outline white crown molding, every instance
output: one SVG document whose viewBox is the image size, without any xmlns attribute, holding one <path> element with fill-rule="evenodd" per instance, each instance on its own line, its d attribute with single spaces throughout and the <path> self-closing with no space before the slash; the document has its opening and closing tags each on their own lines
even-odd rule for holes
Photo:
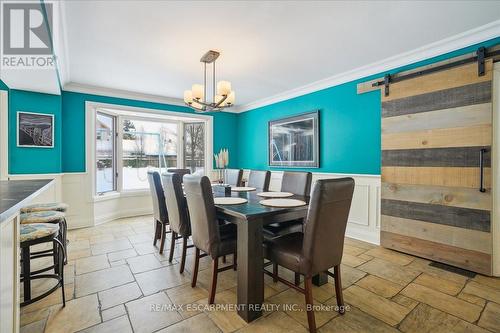
<svg viewBox="0 0 500 333">
<path fill-rule="evenodd" d="M 500 36 L 500 19 L 487 24 L 450 37 L 407 52 L 402 53 L 371 64 L 367 65 L 339 74 L 293 89 L 240 106 L 232 109 L 231 112 L 240 113 L 293 98 L 324 89 L 380 73 L 441 55 L 466 47 L 492 39 Z"/>
<path fill-rule="evenodd" d="M 75 92 L 89 94 L 103 96 L 119 98 L 135 100 L 165 104 L 181 106 L 185 106 L 183 100 L 178 98 L 173 98 L 150 94 L 141 93 L 122 90 L 110 88 L 101 87 L 70 82 L 63 87 L 63 91 Z"/>
</svg>

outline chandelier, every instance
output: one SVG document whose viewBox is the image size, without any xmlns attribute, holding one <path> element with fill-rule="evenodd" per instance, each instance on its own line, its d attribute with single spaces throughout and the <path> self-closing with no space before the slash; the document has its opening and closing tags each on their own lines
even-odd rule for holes
<svg viewBox="0 0 500 333">
<path fill-rule="evenodd" d="M 220 111 L 226 108 L 233 106 L 235 101 L 235 93 L 231 89 L 231 83 L 227 81 L 219 81 L 216 85 L 216 75 L 215 62 L 221 53 L 211 50 L 202 56 L 200 60 L 203 64 L 204 76 L 204 84 L 193 84 L 191 90 L 184 91 L 184 101 L 186 105 L 198 112 L 207 112 Z M 211 102 L 207 100 L 207 64 L 212 64 L 212 86 L 210 91 L 212 94 L 212 100 Z"/>
</svg>

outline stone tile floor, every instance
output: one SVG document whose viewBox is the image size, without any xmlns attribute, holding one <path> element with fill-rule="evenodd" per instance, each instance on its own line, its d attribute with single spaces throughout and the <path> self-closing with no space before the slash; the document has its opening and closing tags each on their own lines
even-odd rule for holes
<svg viewBox="0 0 500 333">
<path fill-rule="evenodd" d="M 173 263 L 168 263 L 168 250 L 161 256 L 152 244 L 153 224 L 150 216 L 123 219 L 95 227 L 70 231 L 67 237 L 70 241 L 68 250 L 69 262 L 65 269 L 66 307 L 62 308 L 60 290 L 40 301 L 21 309 L 21 333 L 54 332 L 243 332 L 307 332 L 307 321 L 305 312 L 300 311 L 304 304 L 304 296 L 280 283 L 273 283 L 269 277 L 265 277 L 265 302 L 280 309 L 265 311 L 263 316 L 250 324 L 245 323 L 230 306 L 228 309 L 196 307 L 192 305 L 206 305 L 210 278 L 210 264 L 208 258 L 203 258 L 200 264 L 199 282 L 196 288 L 190 288 L 193 250 L 188 251 L 187 270 L 182 276 L 179 272 L 180 245 L 176 249 Z M 316 321 L 320 332 L 455 332 L 500 332 L 500 279 L 478 275 L 470 278 L 429 266 L 429 261 L 389 250 L 363 242 L 346 238 L 342 269 L 342 277 L 345 301 L 349 308 L 345 315 L 341 316 L 332 311 L 316 311 Z M 219 274 L 216 302 L 219 307 L 236 304 L 236 272 L 229 270 Z M 331 280 L 327 285 L 315 288 L 313 295 L 317 305 L 336 305 L 334 288 Z M 49 288 L 52 282 L 40 280 L 34 283 L 35 294 Z M 281 275 L 292 280 L 294 275 L 283 269 Z"/>
</svg>

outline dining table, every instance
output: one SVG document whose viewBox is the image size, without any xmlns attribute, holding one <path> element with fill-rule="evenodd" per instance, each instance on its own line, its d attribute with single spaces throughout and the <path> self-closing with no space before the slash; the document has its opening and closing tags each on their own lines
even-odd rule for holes
<svg viewBox="0 0 500 333">
<path fill-rule="evenodd" d="M 237 308 L 239 316 L 247 322 L 251 322 L 262 315 L 264 296 L 264 284 L 263 227 L 272 223 L 290 221 L 305 218 L 307 213 L 309 197 L 294 195 L 288 198 L 305 201 L 306 205 L 288 208 L 264 206 L 259 202 L 267 198 L 256 195 L 263 190 L 257 189 L 252 191 L 237 192 L 233 191 L 229 194 L 219 191 L 214 191 L 214 197 L 239 197 L 247 199 L 246 203 L 230 205 L 216 205 L 217 218 L 235 224 L 237 228 Z M 313 283 L 318 286 L 328 282 L 328 277 L 326 273 L 321 273 L 313 278 Z"/>
</svg>

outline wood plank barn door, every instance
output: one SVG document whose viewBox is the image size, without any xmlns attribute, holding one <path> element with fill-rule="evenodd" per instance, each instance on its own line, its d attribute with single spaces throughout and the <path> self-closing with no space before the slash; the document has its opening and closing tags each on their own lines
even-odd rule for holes
<svg viewBox="0 0 500 333">
<path fill-rule="evenodd" d="M 492 99 L 492 60 L 487 60 L 485 76 L 478 76 L 478 63 L 472 63 L 390 84 L 389 96 L 384 96 L 382 88 L 382 169 L 381 210 L 381 242 L 382 246 L 488 275 L 492 274 L 492 246 L 491 223 L 492 198 L 491 191 Z M 483 179 L 481 184 L 481 169 L 483 174 Z"/>
</svg>

